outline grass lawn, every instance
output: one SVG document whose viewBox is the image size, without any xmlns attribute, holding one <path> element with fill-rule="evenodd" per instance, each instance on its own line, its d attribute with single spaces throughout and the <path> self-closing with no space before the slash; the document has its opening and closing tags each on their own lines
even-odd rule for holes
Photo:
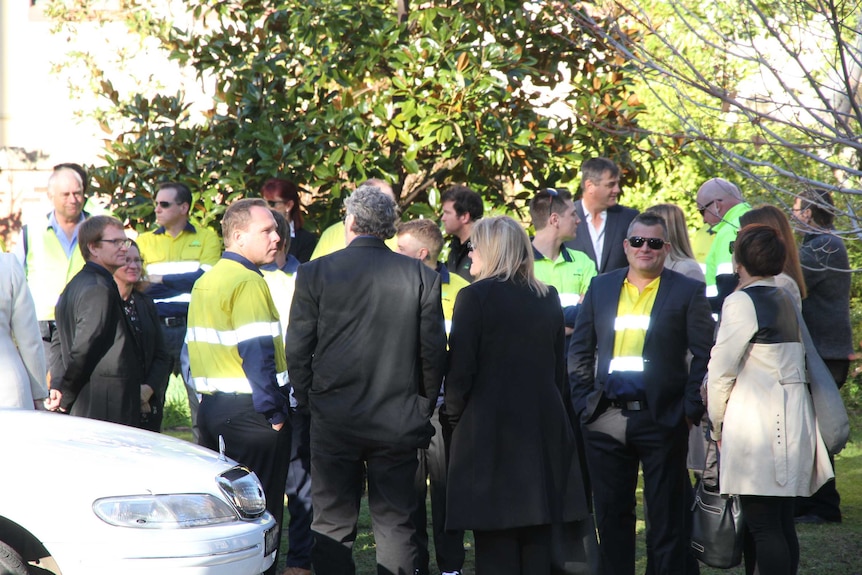
<svg viewBox="0 0 862 575">
<path fill-rule="evenodd" d="M 801 525 L 797 527 L 801 549 L 800 575 L 862 575 L 862 468 L 862 409 L 857 408 L 859 399 L 855 397 L 847 403 L 851 414 L 851 442 L 836 458 L 836 473 L 838 480 L 838 487 L 842 500 L 843 523 L 836 525 Z M 375 550 L 367 501 L 363 499 L 360 515 L 358 536 L 354 548 L 354 557 L 359 575 L 376 574 Z M 165 417 L 174 423 L 174 427 L 167 430 L 170 435 L 191 441 L 191 433 L 188 427 L 188 414 L 185 406 L 185 420 L 182 414 Z M 638 511 L 638 555 L 636 573 L 643 573 L 646 566 L 643 513 L 640 505 Z M 172 379 L 168 392 L 168 404 L 185 405 L 185 391 L 180 380 Z M 464 575 L 474 575 L 473 537 L 468 533 L 464 539 L 467 551 Z M 730 570 L 720 570 L 701 566 L 701 575 L 744 575 L 744 570 L 741 566 Z M 431 573 L 436 572 L 432 551 Z M 282 549 L 287 549 L 286 535 L 282 541 Z M 288 515 L 285 509 L 285 528 Z"/>
</svg>

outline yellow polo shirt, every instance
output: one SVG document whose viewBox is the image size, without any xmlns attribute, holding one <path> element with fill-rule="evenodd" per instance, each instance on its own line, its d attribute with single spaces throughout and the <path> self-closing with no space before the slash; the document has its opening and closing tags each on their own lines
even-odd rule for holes
<svg viewBox="0 0 862 575">
<path fill-rule="evenodd" d="M 660 283 L 659 276 L 641 291 L 626 279 L 623 284 L 620 294 L 615 325 L 614 353 L 610 365 L 609 373 L 618 372 L 643 372 L 643 350 L 646 333 L 649 327 L 651 313 Z"/>
</svg>

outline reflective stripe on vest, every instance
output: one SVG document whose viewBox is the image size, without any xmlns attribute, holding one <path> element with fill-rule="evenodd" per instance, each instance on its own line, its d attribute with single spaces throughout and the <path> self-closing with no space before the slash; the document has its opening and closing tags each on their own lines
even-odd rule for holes
<svg viewBox="0 0 862 575">
<path fill-rule="evenodd" d="M 252 388 L 247 378 L 192 377 L 192 382 L 195 389 L 198 393 L 252 393 Z M 288 375 L 286 371 L 277 373 L 276 377 L 279 387 L 283 387 L 289 383 Z"/>
<path fill-rule="evenodd" d="M 186 342 L 194 342 L 235 347 L 241 342 L 261 337 L 276 338 L 281 338 L 280 322 L 259 322 L 244 325 L 235 330 L 226 330 L 220 331 L 212 328 L 194 327 L 188 327 L 186 335 Z"/>
</svg>

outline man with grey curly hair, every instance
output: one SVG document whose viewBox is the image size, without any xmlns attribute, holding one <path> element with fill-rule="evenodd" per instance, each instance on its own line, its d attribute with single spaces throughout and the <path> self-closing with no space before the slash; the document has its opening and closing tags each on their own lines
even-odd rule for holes
<svg viewBox="0 0 862 575">
<path fill-rule="evenodd" d="M 347 217 L 353 216 L 353 230 L 345 224 L 345 237 L 349 238 L 351 231 L 356 235 L 372 236 L 384 240 L 394 237 L 398 210 L 395 201 L 378 187 L 370 185 L 361 185 L 344 202 L 346 212 L 345 223 Z"/>
<path fill-rule="evenodd" d="M 369 506 L 373 522 L 379 572 L 412 575 L 417 551 L 411 540 L 416 530 L 410 518 L 418 499 L 413 484 L 418 464 L 416 449 L 428 447 L 433 431 L 430 420 L 445 369 L 446 351 L 440 275 L 419 260 L 396 254 L 383 242 L 394 235 L 398 214 L 395 202 L 376 187 L 363 184 L 345 202 L 345 248 L 300 266 L 297 274 L 286 345 L 289 374 L 299 409 L 311 411 L 311 461 L 314 546 L 311 553 L 314 572 L 319 575 L 351 573 L 355 570 L 352 557 L 364 470 L 367 474 Z"/>
</svg>

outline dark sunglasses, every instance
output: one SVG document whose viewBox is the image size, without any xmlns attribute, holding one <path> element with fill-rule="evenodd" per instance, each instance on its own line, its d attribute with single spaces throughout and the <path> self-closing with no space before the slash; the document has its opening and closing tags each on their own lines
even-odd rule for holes
<svg viewBox="0 0 862 575">
<path fill-rule="evenodd" d="M 175 205 L 171 202 L 165 201 L 157 201 L 153 203 L 163 209 L 168 209 L 171 205 Z"/>
<path fill-rule="evenodd" d="M 718 200 L 714 199 L 702 207 L 698 207 L 698 210 L 701 216 L 703 216 L 706 210 L 711 206 Z"/>
<path fill-rule="evenodd" d="M 735 240 L 734 241 L 730 241 L 728 245 L 730 254 L 733 254 L 734 252 Z"/>
<path fill-rule="evenodd" d="M 627 239 L 630 246 L 637 249 L 642 247 L 646 243 L 649 249 L 656 250 L 662 249 L 666 242 L 660 238 L 646 238 L 638 236 L 632 236 Z"/>
</svg>

